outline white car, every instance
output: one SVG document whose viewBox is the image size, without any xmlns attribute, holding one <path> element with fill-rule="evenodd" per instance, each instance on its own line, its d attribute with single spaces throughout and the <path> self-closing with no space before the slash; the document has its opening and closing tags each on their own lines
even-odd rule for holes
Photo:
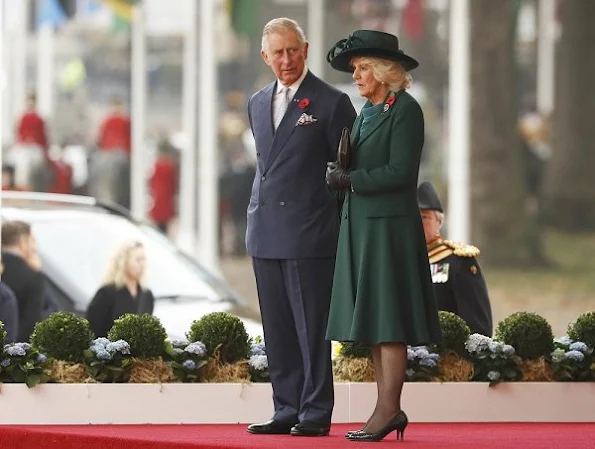
<svg viewBox="0 0 595 449">
<path fill-rule="evenodd" d="M 89 303 L 100 286 L 109 261 L 118 245 L 125 241 L 135 240 L 143 243 L 147 256 L 147 285 L 152 291 L 155 297 L 154 315 L 160 319 L 170 338 L 184 338 L 192 322 L 211 312 L 220 311 L 229 312 L 241 318 L 250 336 L 254 337 L 263 335 L 262 325 L 258 316 L 232 288 L 179 249 L 151 225 L 133 220 L 123 208 L 99 203 L 94 198 L 78 196 L 21 192 L 2 192 L 1 221 L 20 220 L 31 224 L 49 291 L 58 304 L 60 310 L 72 311 L 84 315 Z"/>
</svg>

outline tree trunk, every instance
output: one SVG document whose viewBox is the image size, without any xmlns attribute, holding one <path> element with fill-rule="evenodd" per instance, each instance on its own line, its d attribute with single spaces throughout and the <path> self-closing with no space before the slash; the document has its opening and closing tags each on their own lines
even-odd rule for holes
<svg viewBox="0 0 595 449">
<path fill-rule="evenodd" d="M 471 191 L 471 214 L 473 243 L 482 250 L 482 260 L 492 265 L 531 264 L 534 258 L 527 237 L 529 226 L 525 204 L 525 188 L 520 136 L 517 127 L 517 102 L 515 53 L 517 0 L 471 0 L 470 4 L 471 14 L 471 169 L 470 173 Z"/>
<path fill-rule="evenodd" d="M 556 56 L 556 83 L 555 106 L 552 119 L 552 147 L 553 153 L 546 172 L 546 180 L 543 190 L 546 220 L 552 225 L 561 229 L 577 231 L 595 231 L 595 176 L 593 172 L 595 165 L 595 61 L 593 46 L 595 39 L 595 0 L 568 0 L 562 3 L 562 35 L 558 45 Z"/>
</svg>

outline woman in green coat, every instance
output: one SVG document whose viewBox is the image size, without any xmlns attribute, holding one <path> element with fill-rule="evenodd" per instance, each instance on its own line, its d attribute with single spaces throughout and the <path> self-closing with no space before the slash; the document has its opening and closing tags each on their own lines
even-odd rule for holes
<svg viewBox="0 0 595 449">
<path fill-rule="evenodd" d="M 394 430 L 401 439 L 408 420 L 401 408 L 400 399 L 407 366 L 407 344 L 417 345 L 441 342 L 441 336 L 422 224 L 417 203 L 417 182 L 424 137 L 424 120 L 420 106 L 406 90 L 410 85 L 411 78 L 407 72 L 419 64 L 399 49 L 397 36 L 375 31 L 361 30 L 340 41 L 330 50 L 327 58 L 334 69 L 352 73 L 360 95 L 369 99 L 354 124 L 351 134 L 352 162 L 348 170 L 330 162 L 327 172 L 327 183 L 332 190 L 347 191 L 342 209 L 340 233 L 327 334 L 328 340 L 364 342 L 371 345 L 378 392 L 376 408 L 363 429 L 346 434 L 349 439 L 359 441 L 379 441 Z"/>
</svg>

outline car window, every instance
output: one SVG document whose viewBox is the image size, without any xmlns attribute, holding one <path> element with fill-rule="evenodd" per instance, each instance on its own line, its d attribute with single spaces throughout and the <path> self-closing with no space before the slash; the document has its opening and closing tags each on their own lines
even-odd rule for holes
<svg viewBox="0 0 595 449">
<path fill-rule="evenodd" d="M 140 241 L 145 245 L 147 260 L 146 283 L 156 296 L 205 297 L 212 300 L 229 299 L 233 294 L 230 290 L 226 290 L 222 283 L 211 275 L 198 264 L 183 255 L 163 236 L 151 228 L 136 224 L 120 216 L 89 213 L 69 214 L 63 218 L 55 218 L 42 220 L 33 224 L 33 229 L 41 259 L 46 266 L 51 265 L 52 271 L 59 271 L 59 278 L 66 278 L 68 284 L 73 284 L 89 301 L 101 284 L 109 263 L 115 251 L 120 244 L 132 240 Z"/>
</svg>

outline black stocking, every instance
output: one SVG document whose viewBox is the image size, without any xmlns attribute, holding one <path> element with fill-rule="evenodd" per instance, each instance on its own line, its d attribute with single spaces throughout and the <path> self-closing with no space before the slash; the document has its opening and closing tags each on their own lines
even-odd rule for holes
<svg viewBox="0 0 595 449">
<path fill-rule="evenodd" d="M 406 374 L 405 373 L 407 366 L 407 348 L 405 344 L 399 343 L 381 343 L 383 344 L 374 345 L 372 350 L 373 358 L 376 374 L 376 379 L 378 391 L 378 397 L 375 410 L 363 430 L 366 432 L 373 433 L 377 432 L 387 425 L 392 418 L 401 410 L 401 393 Z"/>
</svg>

